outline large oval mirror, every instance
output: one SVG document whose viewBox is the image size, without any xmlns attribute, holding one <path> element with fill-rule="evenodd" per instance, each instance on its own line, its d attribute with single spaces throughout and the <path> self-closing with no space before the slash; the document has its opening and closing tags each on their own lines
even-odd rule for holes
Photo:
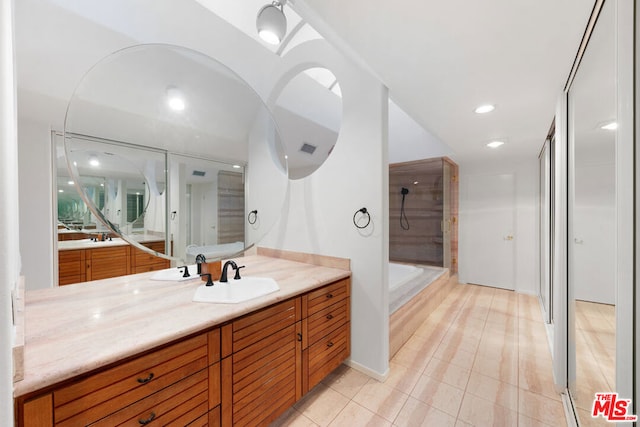
<svg viewBox="0 0 640 427">
<path fill-rule="evenodd" d="M 337 140 L 342 120 L 342 96 L 339 83 L 335 75 L 326 68 L 314 67 L 302 71 L 290 80 L 279 95 L 274 106 L 274 115 L 280 129 L 289 167 L 289 178 L 294 179 L 300 179 L 309 175 L 319 168 L 327 159 L 331 153 Z"/>
<path fill-rule="evenodd" d="M 162 257 L 182 261 L 193 261 L 193 254 L 203 253 L 210 260 L 220 259 L 242 252 L 260 240 L 277 220 L 283 208 L 288 188 L 287 163 L 275 122 L 256 92 L 230 69 L 204 54 L 178 46 L 153 44 L 130 47 L 112 54 L 95 65 L 82 79 L 69 103 L 65 120 L 64 146 L 69 176 L 91 213 L 83 212 L 84 222 L 92 222 L 91 230 L 105 229 L 140 249 Z M 159 240 L 165 241 L 165 251 L 152 250 L 146 242 Z M 80 209 L 71 203 L 64 211 L 71 218 L 78 218 Z"/>
</svg>

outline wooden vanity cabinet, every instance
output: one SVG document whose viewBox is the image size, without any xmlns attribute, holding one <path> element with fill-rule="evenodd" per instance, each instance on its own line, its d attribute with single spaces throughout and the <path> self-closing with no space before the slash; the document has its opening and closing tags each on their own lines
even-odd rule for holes
<svg viewBox="0 0 640 427">
<path fill-rule="evenodd" d="M 118 246 L 99 248 L 93 248 L 89 250 L 85 250 L 86 266 L 87 264 L 86 275 L 87 281 L 116 277 L 129 274 L 130 268 L 130 245 Z"/>
<path fill-rule="evenodd" d="M 64 285 L 140 273 L 165 269 L 170 267 L 170 261 L 140 250 L 132 246 L 126 244 L 117 246 L 95 247 L 85 249 L 59 250 L 58 255 L 58 285 Z M 165 241 L 144 242 L 141 244 L 159 253 L 165 253 Z"/>
<path fill-rule="evenodd" d="M 302 368 L 300 363 L 302 346 L 301 337 L 301 299 L 297 297 L 271 306 L 240 318 L 222 327 L 222 353 L 223 425 L 234 426 L 252 426 L 267 425 L 294 404 L 302 395 L 301 386 Z"/>
<path fill-rule="evenodd" d="M 140 250 L 132 246 L 131 249 L 131 274 L 135 274 L 140 273 L 165 269 L 170 267 L 170 261 Z M 142 243 L 143 246 L 147 247 L 156 252 L 161 253 L 165 253 L 165 241 L 158 241 L 156 242 L 150 242 Z"/>
<path fill-rule="evenodd" d="M 183 426 L 191 423 L 214 426 L 220 425 L 220 332 L 218 328 L 178 342 L 109 368 L 91 374 L 55 388 L 50 392 L 17 404 L 17 425 L 26 427 L 37 426 L 101 426 L 134 425 L 168 425 Z"/>
<path fill-rule="evenodd" d="M 350 279 L 345 279 L 306 294 L 302 296 L 303 313 L 305 317 L 303 321 L 303 334 L 305 338 L 303 354 L 303 392 L 305 393 L 311 389 L 336 368 L 350 355 Z"/>
<path fill-rule="evenodd" d="M 67 250 L 58 252 L 58 263 L 59 285 L 63 285 L 87 281 L 86 280 L 86 271 L 85 250 Z"/>
<path fill-rule="evenodd" d="M 16 406 L 17 425 L 30 427 L 71 426 L 162 425 L 189 426 L 266 426 L 277 418 L 346 359 L 350 353 L 350 279 L 347 278 L 242 316 L 211 330 L 166 346 L 116 365 L 70 381 L 46 392 L 17 399 Z"/>
</svg>

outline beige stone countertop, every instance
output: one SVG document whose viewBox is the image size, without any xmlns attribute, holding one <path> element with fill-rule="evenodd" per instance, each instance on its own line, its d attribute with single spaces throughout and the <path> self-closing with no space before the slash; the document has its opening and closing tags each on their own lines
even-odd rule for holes
<svg viewBox="0 0 640 427">
<path fill-rule="evenodd" d="M 95 242 L 88 238 L 86 239 L 59 241 L 58 244 L 58 250 L 67 250 L 90 249 L 130 245 L 126 241 L 121 238 L 112 238 L 112 240 L 99 241 Z M 140 243 L 145 243 L 163 241 L 165 238 L 146 234 L 146 235 L 135 236 L 134 239 Z"/>
<path fill-rule="evenodd" d="M 351 271 L 256 255 L 236 259 L 238 263 L 247 266 L 242 270 L 243 276 L 270 277 L 276 280 L 280 288 L 277 292 L 237 304 L 195 303 L 192 298 L 201 281 L 197 279 L 183 282 L 149 280 L 153 272 L 26 292 L 25 309 L 24 379 L 14 383 L 14 396 L 18 397 L 82 374 L 227 321 L 242 315 L 321 286 L 350 276 Z"/>
</svg>

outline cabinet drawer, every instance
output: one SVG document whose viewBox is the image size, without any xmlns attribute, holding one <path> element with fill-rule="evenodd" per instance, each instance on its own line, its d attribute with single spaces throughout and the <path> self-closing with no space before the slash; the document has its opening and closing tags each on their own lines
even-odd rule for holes
<svg viewBox="0 0 640 427">
<path fill-rule="evenodd" d="M 185 426 L 208 412 L 207 389 L 208 385 L 207 370 L 202 370 L 188 377 L 106 417 L 90 425 L 94 427 L 109 427 L 123 425 L 142 425 Z"/>
<path fill-rule="evenodd" d="M 117 409 L 123 408 L 184 378 L 206 368 L 208 364 L 208 348 L 207 333 L 154 352 L 93 375 L 80 381 L 54 391 L 54 414 L 57 425 L 85 425 L 98 420 L 112 413 Z"/>
<path fill-rule="evenodd" d="M 83 273 L 78 275 L 64 276 L 59 277 L 58 283 L 60 286 L 78 283 L 86 281 L 86 277 Z"/>
<path fill-rule="evenodd" d="M 110 258 L 125 258 L 129 253 L 129 245 L 125 246 L 119 246 L 99 248 L 92 248 L 90 251 L 92 260 L 98 260 Z"/>
<path fill-rule="evenodd" d="M 307 295 L 307 315 L 310 316 L 337 302 L 350 296 L 350 279 L 348 278 L 313 291 Z"/>
<path fill-rule="evenodd" d="M 311 345 L 338 327 L 350 321 L 350 298 L 346 298 L 317 312 L 308 318 L 308 344 Z"/>
<path fill-rule="evenodd" d="M 308 348 L 308 388 L 311 389 L 332 371 L 340 365 L 350 354 L 350 322 L 332 332 L 324 338 L 319 340 Z"/>
<path fill-rule="evenodd" d="M 234 353 L 252 344 L 257 342 L 263 338 L 290 325 L 301 319 L 300 310 L 300 300 L 297 298 L 282 302 L 241 318 L 233 322 L 232 343 Z"/>
</svg>

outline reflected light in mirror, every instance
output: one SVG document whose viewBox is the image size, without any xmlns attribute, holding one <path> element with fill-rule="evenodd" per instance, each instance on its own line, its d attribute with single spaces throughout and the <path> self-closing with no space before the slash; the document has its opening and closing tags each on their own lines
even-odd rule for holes
<svg viewBox="0 0 640 427">
<path fill-rule="evenodd" d="M 600 128 L 604 130 L 608 130 L 612 131 L 617 129 L 618 127 L 618 123 L 614 121 L 613 121 L 600 126 Z"/>
<path fill-rule="evenodd" d="M 487 142 L 487 147 L 492 148 L 494 149 L 499 147 L 505 144 L 504 143 L 503 141 L 493 141 L 488 143 Z"/>
<path fill-rule="evenodd" d="M 485 114 L 491 112 L 495 110 L 495 106 L 491 104 L 486 104 L 484 105 L 479 106 L 473 111 L 478 114 Z"/>
<path fill-rule="evenodd" d="M 175 111 L 182 111 L 186 108 L 186 104 L 184 99 L 184 95 L 182 93 L 178 88 L 174 87 L 168 87 L 167 90 L 167 102 L 170 108 Z"/>
</svg>

